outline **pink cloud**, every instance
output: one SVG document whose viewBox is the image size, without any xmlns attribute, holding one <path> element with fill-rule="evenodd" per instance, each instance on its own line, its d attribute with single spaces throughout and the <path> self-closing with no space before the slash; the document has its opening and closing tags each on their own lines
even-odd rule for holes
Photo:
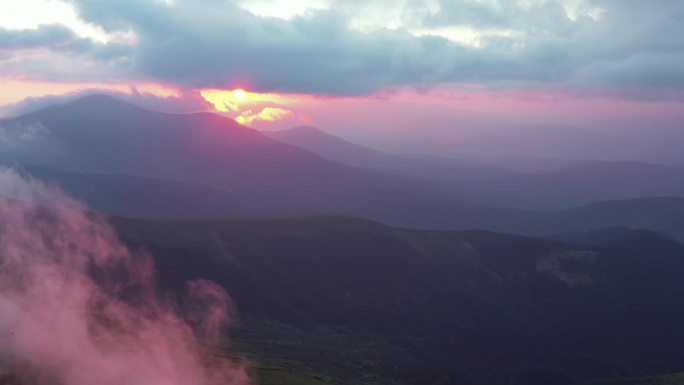
<svg viewBox="0 0 684 385">
<path fill-rule="evenodd" d="M 34 181 L 24 180 L 11 170 L 1 169 L 0 175 L 0 246 L 0 274 L 3 278 L 0 287 L 0 373 L 15 373 L 26 382 L 38 385 L 60 383 L 72 385 L 143 385 L 152 384 L 249 385 L 244 362 L 217 357 L 208 349 L 220 343 L 220 330 L 232 312 L 226 293 L 212 282 L 197 281 L 190 284 L 189 296 L 194 307 L 181 311 L 166 299 L 156 295 L 154 266 L 149 255 L 131 251 L 121 243 L 105 219 L 86 214 L 84 207 L 53 188 Z"/>
</svg>

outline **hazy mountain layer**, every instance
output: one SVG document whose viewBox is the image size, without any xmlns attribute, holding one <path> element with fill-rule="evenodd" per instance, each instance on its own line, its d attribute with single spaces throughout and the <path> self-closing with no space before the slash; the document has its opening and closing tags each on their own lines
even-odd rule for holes
<svg viewBox="0 0 684 385">
<path fill-rule="evenodd" d="M 0 145 L 0 162 L 30 166 L 29 171 L 46 180 L 55 182 L 96 210 L 117 215 L 160 218 L 187 218 L 302 215 L 309 214 L 341 214 L 377 220 L 392 225 L 418 228 L 459 230 L 480 229 L 531 235 L 544 235 L 592 230 L 612 226 L 646 228 L 684 238 L 683 198 L 645 198 L 622 200 L 623 195 L 678 192 L 681 170 L 650 165 L 622 163 L 572 163 L 545 175 L 515 175 L 480 181 L 442 181 L 397 175 L 340 164 L 323 158 L 303 148 L 279 142 L 224 117 L 207 113 L 178 115 L 150 111 L 103 96 L 92 96 L 2 122 L 4 138 Z M 352 147 L 369 157 L 376 153 L 344 142 L 339 148 L 338 157 Z M 380 153 L 383 159 L 426 166 L 412 159 Z M 539 210 L 570 207 L 597 201 L 601 202 L 562 211 L 543 212 Z M 649 183 L 638 183 L 640 177 Z"/>
<path fill-rule="evenodd" d="M 326 159 L 332 160 L 343 164 L 385 172 L 392 174 L 451 180 L 478 180 L 511 174 L 510 170 L 503 166 L 487 164 L 470 160 L 431 156 L 423 154 L 396 154 L 379 151 L 357 144 L 352 143 L 314 127 L 302 126 L 286 130 L 278 131 L 263 131 L 265 135 L 282 142 L 298 146 L 309 150 Z"/>
</svg>

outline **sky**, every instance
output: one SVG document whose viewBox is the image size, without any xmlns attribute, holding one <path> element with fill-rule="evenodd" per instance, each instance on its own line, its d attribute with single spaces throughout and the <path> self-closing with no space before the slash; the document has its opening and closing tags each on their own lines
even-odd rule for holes
<svg viewBox="0 0 684 385">
<path fill-rule="evenodd" d="M 436 113 L 461 115 L 473 112 L 496 117 L 612 129 L 635 126 L 678 125 L 684 118 L 684 0 L 188 0 L 0 0 L 0 113 L 8 115 L 98 90 L 118 93 L 149 106 L 177 112 L 203 110 L 225 114 L 246 125 L 269 129 L 305 124 L 337 129 L 390 124 L 394 115 L 417 120 Z"/>
</svg>

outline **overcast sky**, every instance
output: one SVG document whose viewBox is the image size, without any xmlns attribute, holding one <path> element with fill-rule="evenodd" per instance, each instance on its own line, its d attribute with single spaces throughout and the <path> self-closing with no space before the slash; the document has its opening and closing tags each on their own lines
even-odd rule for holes
<svg viewBox="0 0 684 385">
<path fill-rule="evenodd" d="M 559 101 L 580 107 L 604 103 L 628 109 L 674 114 L 684 100 L 684 1 L 675 0 L 178 0 L 0 0 L 0 80 L 4 86 L 0 103 L 15 103 L 26 97 L 58 94 L 88 88 L 127 90 L 134 85 L 138 91 L 195 100 L 202 90 L 245 89 L 254 94 L 290 95 L 279 101 L 269 100 L 269 107 L 286 109 L 303 121 L 294 104 L 281 101 L 342 100 L 403 96 L 403 101 L 449 104 L 482 110 L 501 108 L 501 100 L 531 109 L 530 100 Z"/>
</svg>

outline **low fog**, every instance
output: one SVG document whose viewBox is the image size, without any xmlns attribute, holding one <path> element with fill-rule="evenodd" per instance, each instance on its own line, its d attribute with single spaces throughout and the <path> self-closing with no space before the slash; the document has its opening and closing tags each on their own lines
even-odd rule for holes
<svg viewBox="0 0 684 385">
<path fill-rule="evenodd" d="M 23 178 L 11 169 L 3 168 L 0 172 L 0 256 L 0 380 L 18 378 L 28 384 L 100 385 L 249 384 L 244 362 L 230 360 L 216 353 L 216 346 L 225 343 L 222 338 L 226 323 L 232 316 L 229 298 L 219 286 L 207 281 L 196 281 L 188 284 L 187 299 L 175 301 L 157 289 L 151 257 L 143 252 L 132 251 L 123 246 L 105 218 L 87 213 L 84 206 L 52 187 L 37 181 Z"/>
</svg>

